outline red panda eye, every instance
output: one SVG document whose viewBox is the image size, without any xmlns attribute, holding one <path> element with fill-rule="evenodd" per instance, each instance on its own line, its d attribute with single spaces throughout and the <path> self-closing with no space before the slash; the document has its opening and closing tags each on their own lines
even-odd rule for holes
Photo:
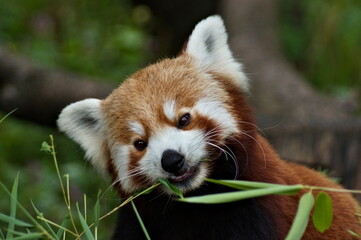
<svg viewBox="0 0 361 240">
<path fill-rule="evenodd" d="M 179 120 L 178 123 L 177 127 L 181 129 L 185 127 L 189 124 L 190 120 L 190 115 L 191 114 L 187 113 L 183 115 L 182 115 Z"/>
<path fill-rule="evenodd" d="M 138 140 L 134 142 L 134 147 L 139 151 L 143 151 L 147 146 L 147 142 L 142 140 Z"/>
</svg>

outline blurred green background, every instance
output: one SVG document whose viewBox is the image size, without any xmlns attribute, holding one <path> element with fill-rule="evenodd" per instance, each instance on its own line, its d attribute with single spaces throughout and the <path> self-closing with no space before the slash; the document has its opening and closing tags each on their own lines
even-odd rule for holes
<svg viewBox="0 0 361 240">
<path fill-rule="evenodd" d="M 315 0 L 293 1 L 281 0 L 280 23 L 280 37 L 286 54 L 295 65 L 316 88 L 340 98 L 344 98 L 354 90 L 360 97 L 361 87 L 361 1 L 357 0 Z"/>
<path fill-rule="evenodd" d="M 148 26 L 154 20 L 148 8 L 144 6 L 133 7 L 126 0 L 105 0 L 101 1 L 71 0 L 56 1 L 42 0 L 1 0 L 0 5 L 0 44 L 41 64 L 48 67 L 66 69 L 76 73 L 99 78 L 115 85 L 120 83 L 125 77 L 148 62 L 149 43 Z M 279 36 L 286 55 L 299 71 L 303 73 L 313 86 L 326 93 L 341 98 L 346 98 L 353 94 L 360 96 L 361 88 L 361 0 L 312 0 L 296 1 L 280 0 L 280 17 Z M 109 187 L 109 182 L 100 177 L 84 159 L 81 149 L 54 129 L 40 126 L 9 117 L 0 124 L 0 180 L 10 187 L 18 171 L 20 171 L 20 199 L 25 206 L 30 206 L 30 197 L 38 207 L 49 218 L 57 221 L 60 216 L 64 216 L 65 209 L 51 156 L 40 151 L 41 142 L 48 140 L 49 133 L 54 135 L 61 172 L 70 174 L 71 181 L 72 201 L 82 202 L 84 192 L 88 195 L 88 202 L 91 207 L 100 187 L 104 191 Z M 108 190 L 102 201 L 102 211 L 107 212 L 120 201 L 112 190 Z M 8 213 L 9 202 L 4 192 L 0 190 L 0 212 Z M 103 227 L 109 230 L 101 231 L 101 239 L 107 239 L 111 232 L 112 224 L 105 223 Z M 1 112 L 0 118 L 6 114 Z M 109 222 L 115 220 L 110 217 Z"/>
</svg>

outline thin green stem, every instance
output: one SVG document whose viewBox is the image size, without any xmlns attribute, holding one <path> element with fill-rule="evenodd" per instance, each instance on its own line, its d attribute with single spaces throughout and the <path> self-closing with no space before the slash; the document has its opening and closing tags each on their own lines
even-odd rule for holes
<svg viewBox="0 0 361 240">
<path fill-rule="evenodd" d="M 141 195 L 142 195 L 152 190 L 160 185 L 162 183 L 157 183 L 148 188 L 134 196 L 132 196 L 128 198 L 119 205 L 106 214 L 99 218 L 99 220 L 103 220 L 105 218 L 109 216 L 133 200 Z M 80 239 L 80 238 L 84 233 L 84 231 L 80 233 L 76 239 L 76 240 Z M 89 228 L 93 226 L 95 224 L 93 223 L 89 225 Z"/>
<path fill-rule="evenodd" d="M 2 118 L 0 119 L 0 123 L 3 121 L 14 112 L 18 109 L 15 109 L 11 111 Z"/>
<path fill-rule="evenodd" d="M 37 218 L 40 220 L 44 221 L 58 228 L 70 233 L 75 236 L 76 236 L 77 238 L 78 234 L 71 231 L 66 228 L 55 223 L 43 217 L 38 216 Z"/>
<path fill-rule="evenodd" d="M 86 221 L 87 219 L 87 200 L 85 192 L 83 196 L 84 206 L 84 217 Z"/>
<path fill-rule="evenodd" d="M 74 221 L 74 218 L 71 209 L 70 199 L 69 182 L 67 182 L 67 193 L 65 190 L 63 182 L 61 178 L 60 171 L 58 166 L 55 148 L 53 136 L 51 135 L 50 134 L 50 139 L 51 143 L 50 148 L 51 148 L 51 152 L 56 170 L 58 178 L 61 188 L 63 195 L 64 201 L 67 207 L 69 214 L 71 222 L 76 233 L 78 234 L 78 231 Z"/>
<path fill-rule="evenodd" d="M 147 240 L 151 240 L 150 235 L 149 237 L 148 231 L 147 231 L 145 226 L 137 209 L 133 201 L 131 201 L 132 206 L 137 218 L 140 225 Z"/>
<path fill-rule="evenodd" d="M 316 190 L 320 190 L 332 192 L 344 193 L 348 193 L 361 194 L 361 190 L 357 190 L 343 189 L 332 188 L 316 186 L 304 186 L 305 189 Z"/>
</svg>

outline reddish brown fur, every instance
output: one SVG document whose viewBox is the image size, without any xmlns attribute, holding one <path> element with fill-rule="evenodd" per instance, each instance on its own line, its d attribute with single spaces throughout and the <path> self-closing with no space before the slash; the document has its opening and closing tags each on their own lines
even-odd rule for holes
<svg viewBox="0 0 361 240">
<path fill-rule="evenodd" d="M 103 111 L 108 122 L 115 123 L 108 126 L 112 138 L 117 140 L 122 143 L 129 144 L 129 139 L 131 139 L 131 134 L 126 124 L 135 118 L 145 127 L 146 131 L 157 131 L 156 126 L 166 123 L 175 125 L 163 116 L 163 103 L 168 99 L 175 99 L 177 103 L 177 108 L 192 107 L 200 98 L 204 97 L 204 89 L 208 89 L 218 95 L 226 97 L 225 93 L 221 89 L 217 82 L 210 82 L 207 78 L 200 76 L 195 67 L 192 58 L 186 55 L 174 59 L 167 59 L 143 69 L 133 75 L 111 94 L 103 103 Z M 122 114 L 118 113 L 119 109 L 122 109 Z M 150 129 L 151 126 L 156 129 Z"/>
<path fill-rule="evenodd" d="M 229 112 L 235 117 L 242 132 L 234 137 L 243 144 L 241 148 L 234 139 L 229 138 L 226 143 L 234 147 L 235 152 L 239 157 L 240 174 L 239 179 L 284 184 L 299 184 L 337 188 L 342 188 L 321 174 L 309 169 L 295 164 L 282 161 L 267 142 L 257 132 L 252 112 L 245 99 L 242 92 L 225 76 L 214 73 L 210 73 L 216 81 L 211 81 L 198 73 L 194 66 L 192 58 L 184 54 L 174 60 L 167 59 L 139 71 L 112 93 L 103 103 L 103 111 L 108 122 L 113 123 L 108 126 L 110 137 L 123 144 L 131 144 L 130 140 L 134 140 L 134 133 L 130 132 L 128 127 L 125 123 L 135 120 L 139 121 L 145 128 L 145 136 L 138 136 L 147 140 L 152 132 L 155 132 L 161 128 L 160 123 L 174 126 L 176 122 L 171 121 L 164 116 L 162 106 L 167 99 L 175 99 L 177 103 L 177 109 L 181 107 L 192 107 L 204 94 L 204 88 L 221 97 L 223 102 L 227 103 Z M 347 230 L 361 233 L 361 228 L 355 215 L 359 205 L 349 194 L 330 192 L 334 207 L 334 220 L 331 228 L 322 234 L 317 231 L 310 222 L 303 239 L 353 239 Z M 295 215 L 299 199 L 303 193 L 292 196 L 271 196 L 260 198 L 259 202 L 276 217 L 279 236 L 285 238 Z M 207 127 L 208 131 L 218 126 L 212 121 L 203 116 L 194 116 L 194 120 L 186 129 L 194 129 Z M 130 153 L 131 159 L 131 170 L 137 166 L 137 162 L 144 153 L 135 150 Z M 109 164 L 109 170 L 114 179 L 118 178 L 110 159 Z M 138 184 L 142 184 L 146 180 L 141 178 L 133 178 Z M 121 114 L 118 109 L 122 109 Z"/>
<path fill-rule="evenodd" d="M 221 81 L 227 91 L 231 96 L 232 100 L 230 104 L 234 111 L 232 113 L 242 120 L 240 123 L 246 133 L 254 138 L 243 136 L 238 136 L 243 140 L 242 142 L 247 150 L 247 157 L 243 152 L 244 158 L 249 158 L 244 174 L 239 178 L 247 180 L 274 183 L 289 185 L 298 184 L 335 188 L 339 189 L 343 188 L 320 173 L 300 165 L 281 160 L 266 140 L 259 135 L 256 131 L 253 118 L 250 110 L 241 92 L 234 87 L 231 82 L 225 77 L 215 75 L 219 81 Z M 356 200 L 348 193 L 342 193 L 328 192 L 332 199 L 334 207 L 334 217 L 332 227 L 323 233 L 318 232 L 313 225 L 311 220 L 302 239 L 343 239 L 357 239 L 346 231 L 351 230 L 360 234 L 361 232 L 361 224 L 356 215 L 359 210 L 359 206 Z M 285 238 L 296 213 L 299 199 L 305 191 L 293 196 L 270 196 L 262 199 L 262 201 L 272 213 L 275 216 L 279 215 L 278 230 L 282 239 Z M 319 191 L 313 191 L 315 197 Z M 256 141 L 260 142 L 257 145 Z"/>
</svg>

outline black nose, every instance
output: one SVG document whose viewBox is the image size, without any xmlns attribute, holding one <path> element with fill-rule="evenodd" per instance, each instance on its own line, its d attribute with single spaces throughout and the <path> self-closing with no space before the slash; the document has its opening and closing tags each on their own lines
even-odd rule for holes
<svg viewBox="0 0 361 240">
<path fill-rule="evenodd" d="M 165 150 L 163 153 L 161 161 L 162 167 L 164 170 L 170 173 L 176 174 L 180 172 L 184 163 L 184 158 L 181 154 L 176 151 L 172 150 Z"/>
</svg>

